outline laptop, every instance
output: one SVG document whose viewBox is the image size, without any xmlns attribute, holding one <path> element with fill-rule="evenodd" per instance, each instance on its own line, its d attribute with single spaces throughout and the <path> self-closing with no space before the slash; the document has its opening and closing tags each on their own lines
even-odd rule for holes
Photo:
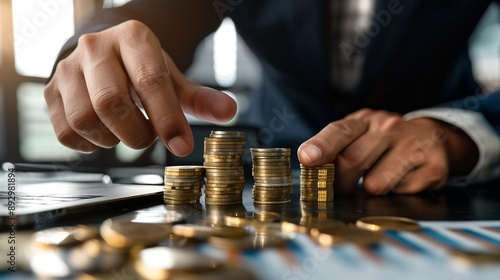
<svg viewBox="0 0 500 280">
<path fill-rule="evenodd" d="M 56 223 L 60 218 L 69 219 L 76 217 L 92 217 L 92 215 L 115 212 L 119 209 L 145 207 L 149 205 L 162 203 L 163 193 L 163 185 L 159 183 L 158 174 L 149 174 L 149 176 L 157 175 L 152 184 L 120 183 L 112 183 L 101 174 L 89 174 L 67 173 L 62 172 L 55 178 L 48 179 L 34 178 L 26 180 L 15 185 L 15 191 L 9 193 L 7 188 L 0 189 L 0 232 L 8 229 L 10 224 L 14 223 L 19 228 L 25 227 L 38 228 L 46 227 Z"/>
</svg>

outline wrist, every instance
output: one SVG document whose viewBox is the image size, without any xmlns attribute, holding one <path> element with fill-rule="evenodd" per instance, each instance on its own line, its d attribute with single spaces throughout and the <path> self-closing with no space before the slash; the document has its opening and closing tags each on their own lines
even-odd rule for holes
<svg viewBox="0 0 500 280">
<path fill-rule="evenodd" d="M 442 144 L 446 152 L 449 169 L 449 176 L 460 176 L 469 174 L 476 165 L 479 159 L 479 149 L 473 140 L 461 129 L 448 123 L 436 119 L 423 117 L 411 120 L 411 121 L 428 124 L 435 129 L 439 129 L 441 134 Z"/>
</svg>

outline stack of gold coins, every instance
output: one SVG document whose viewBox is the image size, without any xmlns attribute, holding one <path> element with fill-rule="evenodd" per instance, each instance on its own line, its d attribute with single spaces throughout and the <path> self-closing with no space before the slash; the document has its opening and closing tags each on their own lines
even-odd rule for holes
<svg viewBox="0 0 500 280">
<path fill-rule="evenodd" d="M 334 164 L 327 164 L 317 167 L 304 167 L 301 163 L 300 168 L 300 200 L 303 201 L 329 202 L 333 201 L 334 195 L 333 182 L 334 184 Z"/>
<path fill-rule="evenodd" d="M 291 173 L 290 162 L 290 156 L 291 150 L 288 148 L 251 148 L 252 164 L 252 175 L 254 179 L 254 185 L 252 190 L 254 203 L 261 204 L 280 204 L 290 202 L 290 196 L 292 192 L 293 181 Z"/>
<path fill-rule="evenodd" d="M 205 198 L 205 204 L 212 205 L 228 205 L 241 204 L 245 181 L 243 163 L 244 145 L 245 133 L 237 131 L 211 131 L 211 134 L 204 141 L 204 166 L 206 171 Z"/>
<path fill-rule="evenodd" d="M 203 166 L 165 166 L 164 195 L 164 204 L 194 204 L 198 203 L 201 196 L 201 191 L 205 182 L 205 170 Z"/>
</svg>

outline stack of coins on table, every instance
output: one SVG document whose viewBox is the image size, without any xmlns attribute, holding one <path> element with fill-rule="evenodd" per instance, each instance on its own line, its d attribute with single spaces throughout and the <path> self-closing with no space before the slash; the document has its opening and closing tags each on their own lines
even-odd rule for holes
<svg viewBox="0 0 500 280">
<path fill-rule="evenodd" d="M 312 201 L 321 202 L 329 202 L 333 201 L 334 195 L 333 182 L 334 184 L 334 164 L 326 164 L 322 166 L 316 167 L 304 167 L 301 163 L 300 168 L 300 200 L 305 201 L 314 202 Z"/>
<path fill-rule="evenodd" d="M 254 184 L 252 192 L 254 203 L 261 204 L 281 204 L 290 202 L 290 196 L 292 192 L 293 181 L 291 173 L 290 162 L 290 154 L 291 150 L 288 148 L 251 148 L 252 164 L 252 175 L 254 179 Z"/>
<path fill-rule="evenodd" d="M 205 197 L 205 204 L 212 205 L 226 205 L 241 204 L 245 181 L 243 163 L 244 145 L 245 133 L 237 131 L 211 131 L 211 134 L 204 141 L 204 165 L 206 172 Z"/>
<path fill-rule="evenodd" d="M 194 204 L 198 203 L 201 196 L 201 191 L 205 182 L 205 170 L 203 166 L 165 166 L 164 195 L 164 204 Z"/>
</svg>

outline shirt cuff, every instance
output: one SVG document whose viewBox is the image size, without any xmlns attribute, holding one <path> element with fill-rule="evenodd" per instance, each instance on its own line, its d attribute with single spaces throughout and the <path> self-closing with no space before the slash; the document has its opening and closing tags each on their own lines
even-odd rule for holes
<svg viewBox="0 0 500 280">
<path fill-rule="evenodd" d="M 469 174 L 464 176 L 449 177 L 447 184 L 457 186 L 464 186 L 472 184 L 485 182 L 495 177 L 500 176 L 500 138 L 495 132 L 483 115 L 477 112 L 455 108 L 442 107 L 440 108 L 432 108 L 414 111 L 406 114 L 402 117 L 406 120 L 422 117 L 426 117 L 440 120 L 455 126 L 462 130 L 474 141 L 478 148 L 479 152 L 479 158 L 477 164 Z"/>
</svg>

